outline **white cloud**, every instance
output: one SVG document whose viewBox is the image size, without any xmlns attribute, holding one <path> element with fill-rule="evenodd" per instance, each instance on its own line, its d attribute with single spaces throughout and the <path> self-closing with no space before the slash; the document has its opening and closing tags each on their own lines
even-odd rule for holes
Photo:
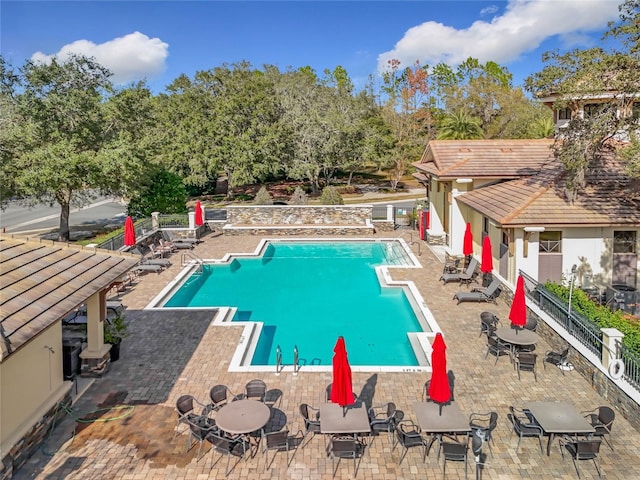
<svg viewBox="0 0 640 480">
<path fill-rule="evenodd" d="M 418 59 L 422 65 L 435 65 L 441 62 L 454 66 L 472 56 L 482 62 L 493 61 L 503 65 L 515 60 L 521 55 L 536 49 L 546 39 L 552 37 L 575 40 L 583 37 L 584 33 L 602 30 L 606 27 L 608 21 L 618 19 L 618 0 L 510 0 L 503 15 L 493 17 L 490 21 L 477 20 L 467 28 L 457 29 L 431 20 L 409 29 L 396 44 L 393 50 L 378 55 L 378 71 L 388 70 L 387 63 L 390 59 L 399 59 L 402 66 L 413 65 Z"/>
<path fill-rule="evenodd" d="M 32 55 L 31 60 L 47 63 L 54 57 L 64 60 L 70 54 L 82 55 L 93 58 L 113 74 L 111 78 L 114 84 L 120 85 L 130 82 L 152 77 L 164 71 L 166 67 L 165 62 L 168 55 L 168 44 L 163 42 L 158 38 L 151 38 L 139 32 L 135 32 L 124 36 L 116 38 L 101 44 L 96 44 L 87 40 L 79 40 L 64 46 L 56 54 L 48 55 L 38 51 Z"/>
</svg>

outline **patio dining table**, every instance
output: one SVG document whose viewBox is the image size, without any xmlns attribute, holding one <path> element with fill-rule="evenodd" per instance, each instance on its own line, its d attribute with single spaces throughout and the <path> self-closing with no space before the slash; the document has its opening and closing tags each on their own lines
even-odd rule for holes
<svg viewBox="0 0 640 480">
<path fill-rule="evenodd" d="M 495 334 L 499 339 L 512 345 L 534 345 L 539 341 L 539 337 L 535 332 L 522 328 L 514 328 L 509 326 L 507 327 L 500 327 L 495 330 Z"/>
<path fill-rule="evenodd" d="M 326 434 L 368 434 L 371 430 L 369 419 L 366 406 L 362 401 L 358 401 L 353 405 L 343 407 L 334 403 L 324 403 L 319 406 L 320 418 L 320 432 Z"/>
<path fill-rule="evenodd" d="M 431 436 L 427 449 L 427 454 L 435 440 L 441 441 L 443 434 L 463 435 L 468 435 L 471 430 L 468 417 L 462 412 L 456 402 L 452 402 L 442 405 L 435 402 L 414 402 L 414 409 L 419 427 L 422 431 Z"/>
<path fill-rule="evenodd" d="M 248 399 L 244 399 L 231 402 L 223 406 L 217 413 L 215 417 L 215 421 L 219 429 L 227 433 L 234 434 L 247 434 L 261 430 L 268 422 L 271 415 L 271 411 L 267 405 L 259 401 Z"/>
<path fill-rule="evenodd" d="M 547 445 L 547 456 L 549 456 L 552 442 L 556 434 L 587 434 L 596 432 L 594 428 L 577 410 L 574 406 L 566 402 L 542 401 L 544 402 L 528 402 L 525 406 L 531 413 L 537 422 L 543 430 L 549 437 Z"/>
</svg>

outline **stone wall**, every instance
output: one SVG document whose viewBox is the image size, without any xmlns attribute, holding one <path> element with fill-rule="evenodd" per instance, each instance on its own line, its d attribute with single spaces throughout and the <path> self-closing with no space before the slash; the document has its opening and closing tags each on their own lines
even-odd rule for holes
<svg viewBox="0 0 640 480">
<path fill-rule="evenodd" d="M 245 233 L 273 235 L 283 234 L 298 235 L 310 234 L 321 235 L 341 235 L 353 233 L 375 233 L 372 221 L 372 205 L 317 206 L 302 205 L 288 206 L 281 206 L 227 206 L 227 220 L 222 232 L 227 235 L 231 235 Z"/>
<path fill-rule="evenodd" d="M 58 423 L 67 413 L 57 403 L 37 422 L 33 426 L 23 438 L 13 446 L 6 456 L 2 458 L 0 465 L 0 480 L 10 480 L 13 476 L 13 472 L 18 470 L 35 452 L 44 442 L 53 422 Z M 61 402 L 67 405 L 71 405 L 72 401 L 72 393 L 70 388 Z"/>
</svg>

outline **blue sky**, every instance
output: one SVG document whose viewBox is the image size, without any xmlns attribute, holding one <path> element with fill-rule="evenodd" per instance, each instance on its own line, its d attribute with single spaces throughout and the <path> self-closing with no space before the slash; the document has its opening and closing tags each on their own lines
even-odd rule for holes
<svg viewBox="0 0 640 480">
<path fill-rule="evenodd" d="M 398 1 L 233 1 L 20 1 L 2 0 L 0 7 L 0 53 L 16 67 L 28 59 L 45 61 L 53 55 L 64 56 L 70 52 L 92 56 L 114 73 L 113 81 L 119 85 L 144 78 L 155 92 L 160 92 L 181 73 L 193 78 L 196 71 L 211 69 L 222 64 L 246 60 L 258 68 L 265 64 L 277 65 L 281 70 L 309 65 L 319 72 L 342 65 L 357 86 L 362 86 L 370 75 L 380 75 L 389 58 L 398 58 L 405 67 L 417 61 L 430 66 L 442 61 L 453 66 L 471 56 L 484 62 L 491 60 L 507 67 L 514 76 L 514 84 L 520 85 L 525 77 L 540 70 L 542 52 L 554 49 L 562 51 L 599 45 L 608 21 L 618 19 L 618 0 Z"/>
</svg>

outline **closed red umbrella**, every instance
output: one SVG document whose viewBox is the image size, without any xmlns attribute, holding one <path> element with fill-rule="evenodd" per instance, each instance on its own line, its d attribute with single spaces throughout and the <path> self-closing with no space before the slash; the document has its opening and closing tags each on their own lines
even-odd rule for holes
<svg viewBox="0 0 640 480">
<path fill-rule="evenodd" d="M 134 246 L 136 243 L 136 237 L 134 224 L 131 216 L 127 216 L 125 223 L 124 232 L 124 246 Z"/>
<path fill-rule="evenodd" d="M 512 324 L 519 327 L 523 327 L 526 323 L 527 312 L 525 292 L 524 289 L 524 280 L 521 274 L 517 279 L 517 283 L 509 315 Z"/>
<path fill-rule="evenodd" d="M 352 388 L 352 374 L 348 359 L 344 338 L 340 335 L 334 348 L 333 365 L 333 378 L 330 401 L 344 407 L 353 404 L 355 401 Z"/>
<path fill-rule="evenodd" d="M 468 256 L 473 255 L 473 237 L 470 223 L 466 223 L 466 229 L 464 234 L 463 247 L 463 255 Z"/>
<path fill-rule="evenodd" d="M 484 273 L 491 273 L 493 269 L 493 265 L 492 248 L 490 239 L 488 235 L 484 237 L 482 249 L 481 262 L 481 271 Z"/>
<path fill-rule="evenodd" d="M 201 205 L 201 201 L 200 203 L 199 199 L 196 203 L 195 208 L 195 226 L 199 226 L 203 225 L 203 213 Z"/>
<path fill-rule="evenodd" d="M 447 373 L 446 358 L 446 345 L 441 333 L 437 332 L 432 347 L 431 361 L 432 369 L 432 376 L 430 382 L 428 393 L 430 399 L 437 403 L 444 404 L 450 401 L 451 397 L 451 390 Z"/>
</svg>

